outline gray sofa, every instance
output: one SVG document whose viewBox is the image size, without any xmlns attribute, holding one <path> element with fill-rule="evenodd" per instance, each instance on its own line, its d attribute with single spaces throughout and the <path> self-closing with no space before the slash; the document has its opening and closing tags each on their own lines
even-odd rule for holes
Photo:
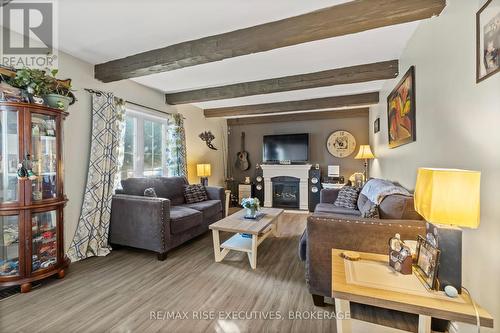
<svg viewBox="0 0 500 333">
<path fill-rule="evenodd" d="M 385 197 L 379 206 L 380 219 L 362 218 L 359 209 L 352 209 L 340 208 L 333 205 L 339 190 L 335 189 L 323 189 L 320 193 L 320 202 L 316 207 L 315 212 L 308 219 L 307 226 L 299 243 L 299 257 L 306 263 L 306 282 L 313 299 L 315 305 L 320 306 L 324 305 L 324 297 L 331 297 L 331 249 L 333 248 L 364 252 L 387 254 L 388 250 L 388 239 L 399 233 L 403 239 L 409 239 L 416 240 L 418 234 L 425 235 L 425 223 L 420 216 L 414 209 L 413 197 L 396 194 Z M 363 194 L 358 197 L 358 208 L 363 206 L 367 199 Z"/>
<path fill-rule="evenodd" d="M 209 225 L 223 218 L 224 214 L 225 201 L 224 189 L 220 187 L 206 187 L 209 200 L 196 203 L 186 204 L 184 196 L 184 186 L 188 184 L 186 177 L 158 177 L 156 178 L 130 178 L 121 181 L 122 189 L 116 191 L 112 199 L 112 207 L 109 240 L 112 245 L 128 246 L 157 252 L 159 260 L 164 260 L 168 251 L 208 231 Z M 158 197 L 144 197 L 144 190 L 148 188 L 154 188 Z"/>
</svg>

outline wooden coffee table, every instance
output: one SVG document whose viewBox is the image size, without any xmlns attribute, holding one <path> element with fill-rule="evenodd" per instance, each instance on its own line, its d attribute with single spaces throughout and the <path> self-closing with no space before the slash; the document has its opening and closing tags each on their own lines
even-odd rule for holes
<svg viewBox="0 0 500 333">
<path fill-rule="evenodd" d="M 342 315 L 350 312 L 350 302 L 353 302 L 411 313 L 419 315 L 418 333 L 431 333 L 431 317 L 476 325 L 476 314 L 470 297 L 464 291 L 456 298 L 449 298 L 442 292 L 427 290 L 414 274 L 402 275 L 389 268 L 387 255 L 359 252 L 361 259 L 354 262 L 345 260 L 341 256 L 342 250 L 332 248 L 332 296 L 335 300 L 335 309 L 337 313 L 337 333 L 351 333 L 351 319 Z M 493 318 L 487 311 L 476 304 L 481 326 L 493 328 Z"/>
<path fill-rule="evenodd" d="M 209 228 L 212 230 L 214 247 L 215 261 L 219 262 L 223 260 L 230 250 L 243 252 L 247 253 L 252 269 L 255 269 L 257 264 L 257 248 L 266 238 L 272 234 L 277 235 L 277 227 L 280 217 L 284 210 L 276 208 L 263 208 L 258 212 L 264 214 L 261 218 L 254 220 L 244 218 L 245 210 L 242 210 L 210 225 Z M 236 234 L 220 245 L 219 230 Z M 246 234 L 250 237 L 245 237 L 241 234 Z"/>
</svg>

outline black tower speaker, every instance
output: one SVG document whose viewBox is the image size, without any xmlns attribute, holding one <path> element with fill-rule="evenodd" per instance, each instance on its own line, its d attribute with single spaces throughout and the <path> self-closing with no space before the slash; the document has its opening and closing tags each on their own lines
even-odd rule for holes
<svg viewBox="0 0 500 333">
<path fill-rule="evenodd" d="M 255 175 L 255 182 L 254 180 L 255 185 L 254 189 L 255 193 L 255 197 L 259 199 L 261 207 L 263 207 L 264 203 L 264 186 L 263 171 L 259 164 L 256 164 Z"/>
<path fill-rule="evenodd" d="M 319 168 L 319 164 L 310 169 L 309 173 L 308 188 L 308 202 L 309 212 L 313 212 L 316 206 L 320 202 L 321 180 L 321 171 Z"/>
</svg>

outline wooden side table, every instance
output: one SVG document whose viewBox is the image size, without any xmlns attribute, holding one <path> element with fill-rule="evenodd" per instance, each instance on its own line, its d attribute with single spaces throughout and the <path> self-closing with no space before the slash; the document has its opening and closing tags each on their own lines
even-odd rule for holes
<svg viewBox="0 0 500 333">
<path fill-rule="evenodd" d="M 431 333 L 431 317 L 476 325 L 476 314 L 470 297 L 464 292 L 456 298 L 449 298 L 442 292 L 427 290 L 414 274 L 410 275 L 404 275 L 394 272 L 388 265 L 388 255 L 359 252 L 361 260 L 355 262 L 346 260 L 341 257 L 342 250 L 332 248 L 332 296 L 335 300 L 335 306 L 337 314 L 337 333 L 351 333 L 351 319 L 343 315 L 350 312 L 350 301 L 419 315 L 418 333 Z M 481 326 L 493 328 L 493 318 L 487 311 L 476 304 L 480 319 Z"/>
</svg>

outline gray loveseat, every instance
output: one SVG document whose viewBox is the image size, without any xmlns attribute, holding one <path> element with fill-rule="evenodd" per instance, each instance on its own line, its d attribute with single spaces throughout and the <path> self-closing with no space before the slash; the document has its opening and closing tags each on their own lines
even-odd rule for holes
<svg viewBox="0 0 500 333">
<path fill-rule="evenodd" d="M 196 203 L 186 204 L 184 196 L 184 186 L 188 184 L 186 177 L 158 177 L 156 178 L 130 178 L 121 181 L 123 190 L 117 190 L 113 196 L 109 240 L 112 245 L 128 246 L 157 252 L 159 260 L 164 260 L 168 251 L 208 231 L 208 225 L 221 219 L 224 215 L 224 189 L 220 187 L 206 187 L 209 200 Z M 145 197 L 143 191 L 148 188 L 154 188 L 158 197 Z"/>
<path fill-rule="evenodd" d="M 307 226 L 299 244 L 299 255 L 306 265 L 306 282 L 309 290 L 313 297 L 314 304 L 318 306 L 324 305 L 324 297 L 331 297 L 331 248 L 373 253 L 388 254 L 388 240 L 398 232 L 403 239 L 411 239 L 416 240 L 418 234 L 425 235 L 425 223 L 419 214 L 414 210 L 413 197 L 396 194 L 386 196 L 379 205 L 380 219 L 362 218 L 359 209 L 352 209 L 340 208 L 333 205 L 338 195 L 339 189 L 323 189 L 320 193 L 320 202 L 316 207 L 314 214 L 308 218 Z M 358 208 L 363 206 L 367 199 L 364 195 L 360 195 L 357 202 Z"/>
</svg>

